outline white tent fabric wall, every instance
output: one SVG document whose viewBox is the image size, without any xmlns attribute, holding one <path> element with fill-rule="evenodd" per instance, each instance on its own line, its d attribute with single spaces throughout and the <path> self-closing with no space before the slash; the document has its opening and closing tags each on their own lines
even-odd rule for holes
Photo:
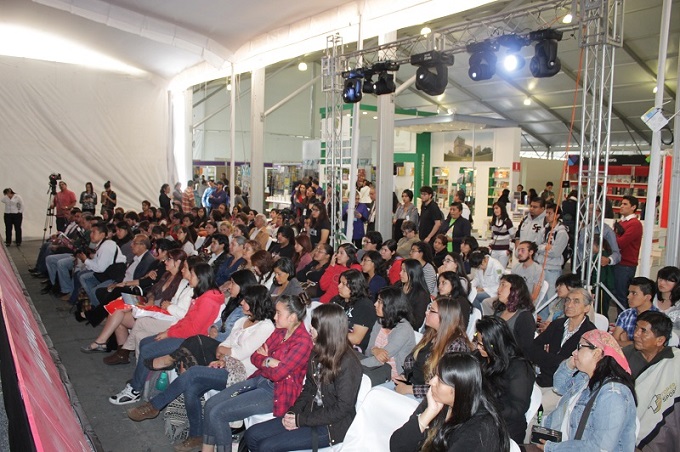
<svg viewBox="0 0 680 452">
<path fill-rule="evenodd" d="M 145 79 L 93 70 L 71 65 L 8 57 L 0 57 L 0 140 L 0 185 L 11 188 L 21 195 L 26 205 L 23 230 L 26 238 L 42 237 L 47 203 L 48 176 L 54 172 L 60 173 L 78 199 L 87 181 L 91 181 L 99 197 L 105 181 L 110 180 L 118 196 L 118 205 L 128 209 L 141 210 L 141 200 L 148 199 L 156 206 L 160 185 L 175 182 L 173 153 L 170 138 L 168 88 L 156 79 Z"/>
</svg>

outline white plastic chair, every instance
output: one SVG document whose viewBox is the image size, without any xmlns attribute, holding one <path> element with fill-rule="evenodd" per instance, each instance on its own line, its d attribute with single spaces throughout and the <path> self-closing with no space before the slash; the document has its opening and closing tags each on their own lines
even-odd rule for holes
<svg viewBox="0 0 680 452">
<path fill-rule="evenodd" d="M 354 451 L 384 451 L 389 450 L 389 441 L 392 433 L 405 423 L 418 405 L 418 401 L 399 394 L 382 386 L 377 386 L 370 391 L 357 411 L 356 417 L 347 431 L 343 445 L 343 450 Z"/>
<path fill-rule="evenodd" d="M 669 340 L 668 346 L 673 347 L 678 347 L 680 344 L 680 339 L 678 335 L 674 332 L 672 332 L 671 337 Z"/>
<path fill-rule="evenodd" d="M 514 440 L 510 439 L 510 452 L 521 452 L 521 450 L 519 446 Z"/>
<path fill-rule="evenodd" d="M 538 411 L 539 408 L 542 402 L 542 392 L 540 388 L 537 384 L 534 384 L 531 396 L 530 406 L 529 407 L 525 414 L 527 424 L 529 424 Z"/>
<path fill-rule="evenodd" d="M 547 292 L 549 288 L 549 284 L 548 282 L 544 280 L 543 282 L 537 298 L 536 301 L 535 301 L 542 310 L 544 307 L 541 302 L 547 293 Z M 536 320 L 538 312 L 540 312 L 538 308 L 534 312 L 534 319 Z"/>
<path fill-rule="evenodd" d="M 600 330 L 604 331 L 608 331 L 609 327 L 609 321 L 607 317 L 602 314 L 596 313 L 594 315 L 594 323 L 597 329 Z"/>
<path fill-rule="evenodd" d="M 472 308 L 469 319 L 469 323 L 467 327 L 467 335 L 469 339 L 473 339 L 472 338 L 476 332 L 476 321 L 482 318 L 482 312 L 477 308 Z"/>
<path fill-rule="evenodd" d="M 368 394 L 371 390 L 371 380 L 367 375 L 363 375 L 357 398 L 357 401 L 355 405 L 357 412 Z M 337 452 L 342 450 L 344 442 L 331 446 L 319 449 L 319 452 Z M 301 452 L 311 452 L 310 450 L 300 451 Z"/>
</svg>

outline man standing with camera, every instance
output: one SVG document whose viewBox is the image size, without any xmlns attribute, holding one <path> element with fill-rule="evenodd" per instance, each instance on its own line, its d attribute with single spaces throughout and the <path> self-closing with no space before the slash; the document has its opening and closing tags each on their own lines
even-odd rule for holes
<svg viewBox="0 0 680 452">
<path fill-rule="evenodd" d="M 64 181 L 59 182 L 60 192 L 54 195 L 51 207 L 57 211 L 52 213 L 56 216 L 56 226 L 58 231 L 63 232 L 67 225 L 71 209 L 76 205 L 76 194 L 72 191 L 68 190 L 67 185 Z"/>
</svg>

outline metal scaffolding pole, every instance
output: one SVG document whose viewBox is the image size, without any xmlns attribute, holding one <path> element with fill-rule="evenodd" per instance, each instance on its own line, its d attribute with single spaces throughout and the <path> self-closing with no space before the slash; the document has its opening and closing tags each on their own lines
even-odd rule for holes
<svg viewBox="0 0 680 452">
<path fill-rule="evenodd" d="M 579 226 L 579 236 L 583 237 L 583 248 L 578 250 L 576 238 L 574 250 L 582 255 L 580 275 L 585 284 L 594 292 L 594 308 L 597 309 L 600 299 L 600 263 L 602 255 L 605 204 L 607 188 L 607 179 L 610 151 L 610 138 L 615 50 L 622 45 L 623 29 L 623 0 L 579 0 L 579 32 L 580 46 L 584 52 L 582 107 L 582 124 L 578 182 L 578 204 L 576 221 Z M 578 259 L 574 259 L 574 268 Z"/>
</svg>

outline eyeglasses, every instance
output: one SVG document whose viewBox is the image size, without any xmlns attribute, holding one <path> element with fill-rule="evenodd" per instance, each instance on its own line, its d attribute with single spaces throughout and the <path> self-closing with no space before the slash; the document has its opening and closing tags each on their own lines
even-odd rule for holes
<svg viewBox="0 0 680 452">
<path fill-rule="evenodd" d="M 373 261 L 371 259 L 365 258 L 361 260 L 363 261 L 361 262 L 372 263 Z"/>
<path fill-rule="evenodd" d="M 455 260 L 450 258 L 445 258 L 443 261 L 443 263 L 455 263 Z"/>
<path fill-rule="evenodd" d="M 572 303 L 577 304 L 582 303 L 582 300 L 581 300 L 577 298 L 571 298 L 567 297 L 566 299 L 565 297 L 565 304 L 568 303 Z"/>
<path fill-rule="evenodd" d="M 587 348 L 591 350 L 595 350 L 598 348 L 594 345 L 589 343 L 579 343 L 577 346 L 577 350 L 579 350 L 579 351 L 583 348 Z"/>
</svg>

